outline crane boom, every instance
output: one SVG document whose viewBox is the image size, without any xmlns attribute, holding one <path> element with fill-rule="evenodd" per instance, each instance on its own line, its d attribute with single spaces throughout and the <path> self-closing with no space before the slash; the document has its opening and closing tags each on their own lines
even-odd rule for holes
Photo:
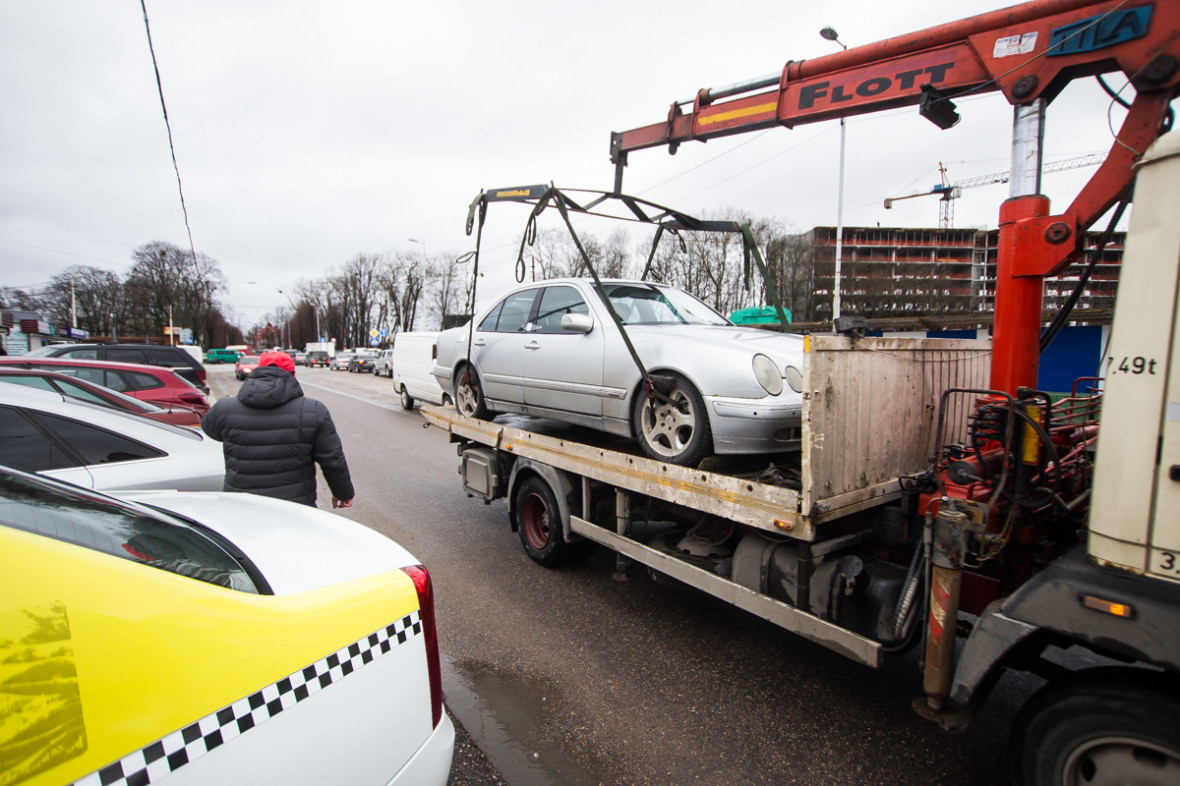
<svg viewBox="0 0 1180 786">
<path fill-rule="evenodd" d="M 1013 168 L 1033 162 L 1033 179 L 1014 174 L 1010 199 L 1001 207 L 991 388 L 1009 392 L 1036 386 L 1044 279 L 1059 272 L 1080 249 L 1086 229 L 1129 192 L 1135 163 L 1165 128 L 1171 101 L 1180 91 L 1180 3 L 1171 0 L 1133 5 L 1131 0 L 1038 0 L 809 60 L 786 62 L 772 91 L 764 78 L 717 91 L 700 90 L 686 113 L 687 102 L 673 102 L 665 121 L 611 135 L 611 158 L 615 166 L 615 192 L 621 192 L 623 168 L 631 151 L 665 145 L 674 153 L 680 143 L 742 133 L 780 125 L 786 127 L 914 105 L 941 129 L 958 122 L 952 99 L 969 94 L 1000 91 L 1014 108 Z M 1064 212 L 1052 216 L 1047 199 L 1037 194 L 1043 109 L 1073 79 L 1117 71 L 1124 73 L 1137 92 L 1105 161 Z"/>
</svg>

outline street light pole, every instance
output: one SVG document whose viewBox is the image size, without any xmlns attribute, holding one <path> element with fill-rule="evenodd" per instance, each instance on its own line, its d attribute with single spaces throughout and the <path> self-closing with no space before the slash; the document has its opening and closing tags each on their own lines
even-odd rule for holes
<svg viewBox="0 0 1180 786">
<path fill-rule="evenodd" d="M 835 258 L 833 293 L 833 324 L 841 315 L 841 286 L 844 184 L 845 174 L 845 152 L 846 130 L 845 120 L 842 116 L 839 121 L 840 125 L 840 142 L 838 188 L 838 198 Z M 836 30 L 829 26 L 821 29 L 820 34 L 824 39 L 832 41 L 840 45 L 846 51 L 848 47 L 840 41 Z"/>
</svg>

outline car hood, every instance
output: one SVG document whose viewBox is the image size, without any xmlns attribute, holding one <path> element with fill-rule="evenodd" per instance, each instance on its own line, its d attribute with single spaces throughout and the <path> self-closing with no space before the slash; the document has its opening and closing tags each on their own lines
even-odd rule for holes
<svg viewBox="0 0 1180 786">
<path fill-rule="evenodd" d="M 410 553 L 393 541 L 371 529 L 338 515 L 313 507 L 250 494 L 221 492 L 135 491 L 118 493 L 120 497 L 165 510 L 199 523 L 217 532 L 233 543 L 252 560 L 277 595 L 307 591 L 419 563 Z"/>
<path fill-rule="evenodd" d="M 648 342 L 663 347 L 670 341 L 681 341 L 697 346 L 732 347 L 737 344 L 751 353 L 763 353 L 780 362 L 793 364 L 801 368 L 804 341 L 802 336 L 727 325 L 627 325 L 626 330 L 637 345 Z"/>
</svg>

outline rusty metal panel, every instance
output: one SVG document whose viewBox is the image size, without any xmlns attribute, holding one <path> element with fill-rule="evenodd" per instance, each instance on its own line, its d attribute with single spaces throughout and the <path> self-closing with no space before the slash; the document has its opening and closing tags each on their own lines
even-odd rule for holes
<svg viewBox="0 0 1180 786">
<path fill-rule="evenodd" d="M 898 496 L 898 477 L 920 473 L 931 465 L 940 396 L 948 387 L 983 388 L 988 384 L 991 342 L 982 340 L 881 338 L 854 339 L 842 336 L 810 336 L 805 359 L 802 466 L 803 486 L 802 513 L 824 519 L 840 516 L 841 509 L 855 509 Z M 947 418 L 952 438 L 961 438 L 965 424 L 965 396 L 954 399 L 955 409 Z"/>
</svg>

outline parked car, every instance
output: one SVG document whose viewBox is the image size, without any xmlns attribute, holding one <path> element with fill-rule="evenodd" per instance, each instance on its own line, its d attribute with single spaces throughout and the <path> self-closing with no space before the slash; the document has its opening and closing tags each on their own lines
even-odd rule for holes
<svg viewBox="0 0 1180 786">
<path fill-rule="evenodd" d="M 408 411 L 413 409 L 416 399 L 436 404 L 446 404 L 452 399 L 443 391 L 433 373 L 434 346 L 438 336 L 438 332 L 402 332 L 397 335 L 392 353 L 393 378 L 394 388 L 399 394 L 402 408 Z"/>
<path fill-rule="evenodd" d="M 80 378 L 43 369 L 25 369 L 0 365 L 0 381 L 45 390 L 50 390 L 71 398 L 142 416 L 154 420 L 175 425 L 196 427 L 201 423 L 202 415 L 193 409 L 174 405 L 164 408 L 87 381 Z"/>
<path fill-rule="evenodd" d="M 41 347 L 28 353 L 24 357 L 59 357 L 73 359 L 88 359 L 159 366 L 175 370 L 178 374 L 204 393 L 210 393 L 206 381 L 206 372 L 202 364 L 186 351 L 178 346 L 108 343 L 90 343 L 86 344 L 55 344 Z"/>
<path fill-rule="evenodd" d="M 221 444 L 205 436 L 199 429 L 185 428 L 157 422 L 135 415 L 71 399 L 59 393 L 0 382 L 0 465 L 38 473 L 97 490 L 159 488 L 195 490 L 221 490 L 224 482 L 224 458 Z"/>
<path fill-rule="evenodd" d="M 172 775 L 187 783 L 368 783 L 398 786 L 442 786 L 449 778 L 455 731 L 443 708 L 433 591 L 429 574 L 407 550 L 369 528 L 317 508 L 246 494 L 146 491 L 111 496 L 0 467 L 0 551 L 6 558 L 0 576 L 0 671 L 4 681 L 5 738 L 12 741 L 4 768 L 8 783 L 154 783 Z"/>
<path fill-rule="evenodd" d="M 373 372 L 378 353 L 374 351 L 361 351 L 351 356 L 347 371 L 354 373 Z"/>
<path fill-rule="evenodd" d="M 167 367 L 81 359 L 36 357 L 27 355 L 0 357 L 0 366 L 46 369 L 82 379 L 162 407 L 179 406 L 191 408 L 203 416 L 208 411 L 209 403 L 201 391 Z"/>
<path fill-rule="evenodd" d="M 236 350 L 226 349 L 211 349 L 206 353 L 205 360 L 206 364 L 235 363 L 240 355 Z"/>
<path fill-rule="evenodd" d="M 691 466 L 708 454 L 769 453 L 799 448 L 802 403 L 803 337 L 738 327 L 694 297 L 674 287 L 640 281 L 604 281 L 606 293 L 652 381 L 655 393 L 649 397 L 642 375 L 606 305 L 589 279 L 557 279 L 518 287 L 476 317 L 470 367 L 467 362 L 469 326 L 443 331 L 438 338 L 434 374 L 462 414 L 483 418 L 499 411 L 548 417 L 638 439 L 642 449 L 651 458 Z"/>
<path fill-rule="evenodd" d="M 326 351 L 318 350 L 307 352 L 307 365 L 310 367 L 327 367 L 331 361 Z"/>
<path fill-rule="evenodd" d="M 235 364 L 235 375 L 238 380 L 243 380 L 257 367 L 260 360 L 260 356 L 254 355 L 244 355 L 239 357 Z"/>
<path fill-rule="evenodd" d="M 333 359 L 329 367 L 333 371 L 341 370 L 348 371 L 351 365 L 352 355 L 351 353 L 338 353 Z"/>
<path fill-rule="evenodd" d="M 375 377 L 383 376 L 383 374 L 392 378 L 392 370 L 393 348 L 385 349 L 379 351 L 373 363 L 373 373 Z"/>
</svg>

